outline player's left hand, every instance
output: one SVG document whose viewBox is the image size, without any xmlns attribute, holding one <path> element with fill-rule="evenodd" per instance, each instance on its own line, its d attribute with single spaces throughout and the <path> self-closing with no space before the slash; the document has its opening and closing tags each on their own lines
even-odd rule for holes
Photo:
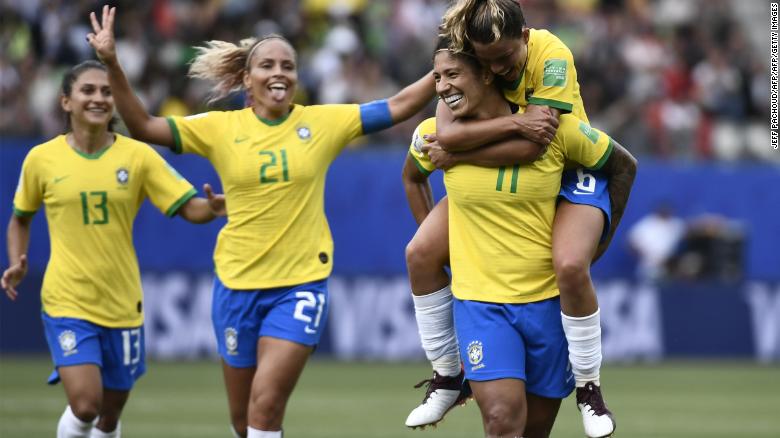
<svg viewBox="0 0 780 438">
<path fill-rule="evenodd" d="M 457 164 L 456 159 L 454 155 L 442 149 L 438 142 L 434 141 L 435 142 L 424 144 L 421 149 L 425 153 L 427 153 L 432 163 L 438 168 L 446 171 Z"/>
<path fill-rule="evenodd" d="M 225 199 L 224 194 L 216 194 L 214 193 L 210 184 L 206 183 L 203 187 L 204 193 L 206 194 L 209 206 L 209 207 L 216 216 L 226 216 L 226 212 Z"/>
</svg>

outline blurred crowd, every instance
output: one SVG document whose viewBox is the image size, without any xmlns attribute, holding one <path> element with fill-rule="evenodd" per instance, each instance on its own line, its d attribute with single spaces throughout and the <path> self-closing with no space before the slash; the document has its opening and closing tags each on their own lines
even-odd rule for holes
<svg viewBox="0 0 780 438">
<path fill-rule="evenodd" d="M 522 0 L 530 28 L 546 28 L 559 36 L 573 51 L 583 98 L 592 124 L 610 133 L 637 154 L 672 158 L 733 160 L 771 158 L 767 125 L 769 106 L 768 59 L 749 37 L 744 8 L 753 8 L 753 14 L 762 14 L 763 2 L 728 0 Z M 119 56 L 132 83 L 151 112 L 163 115 L 196 113 L 204 110 L 208 84 L 184 78 L 195 46 L 211 39 L 231 41 L 276 32 L 288 37 L 299 52 L 299 103 L 364 102 L 389 96 L 430 69 L 436 29 L 448 2 L 443 0 L 146 0 L 120 0 L 110 3 L 118 7 L 116 28 Z M 48 137 L 62 131 L 63 122 L 56 99 L 60 78 L 67 67 L 94 56 L 84 37 L 90 31 L 88 13 L 99 10 L 103 3 L 85 0 L 0 0 L 3 25 L 0 38 L 0 135 Z M 430 112 L 369 140 L 370 144 L 407 142 L 414 124 L 432 113 L 432 104 Z M 244 105 L 243 95 L 217 103 L 218 108 L 236 108 Z"/>
</svg>

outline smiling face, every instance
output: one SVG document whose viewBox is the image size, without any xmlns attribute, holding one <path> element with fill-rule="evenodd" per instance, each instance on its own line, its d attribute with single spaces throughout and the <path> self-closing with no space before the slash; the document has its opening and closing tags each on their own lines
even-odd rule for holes
<svg viewBox="0 0 780 438">
<path fill-rule="evenodd" d="M 276 119 L 287 114 L 295 94 L 298 79 L 295 50 L 286 41 L 276 38 L 272 38 L 261 42 L 256 46 L 248 63 L 248 69 L 244 77 L 244 84 L 252 97 L 257 115 L 271 119 Z"/>
<path fill-rule="evenodd" d="M 61 106 L 68 115 L 72 127 L 100 128 L 107 128 L 112 118 L 114 109 L 114 102 L 106 71 L 94 68 L 90 68 L 80 73 L 71 86 L 69 95 L 61 95 Z"/>
<path fill-rule="evenodd" d="M 505 37 L 491 43 L 480 43 L 472 40 L 472 44 L 475 53 L 482 64 L 488 68 L 495 74 L 510 82 L 516 81 L 520 77 L 522 65 L 525 64 L 528 52 L 528 43 L 530 32 L 526 27 L 519 38 L 511 38 Z"/>
<path fill-rule="evenodd" d="M 452 112 L 455 118 L 462 118 L 475 117 L 485 96 L 492 92 L 492 76 L 488 71 L 483 71 L 462 58 L 468 55 L 454 55 L 451 51 L 443 50 L 435 54 L 434 61 L 434 67 L 433 71 L 437 94 L 445 102 Z"/>
</svg>

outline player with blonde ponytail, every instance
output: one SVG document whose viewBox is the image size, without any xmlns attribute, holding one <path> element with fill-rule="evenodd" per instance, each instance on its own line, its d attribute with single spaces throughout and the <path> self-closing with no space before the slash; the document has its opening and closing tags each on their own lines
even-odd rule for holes
<svg viewBox="0 0 780 438">
<path fill-rule="evenodd" d="M 227 391 L 231 423 L 235 436 L 254 438 L 281 438 L 286 404 L 309 357 L 320 338 L 327 319 L 329 301 L 327 283 L 333 264 L 333 243 L 324 210 L 325 177 L 330 164 L 353 138 L 392 126 L 412 116 L 434 97 L 433 75 L 428 74 L 390 98 L 364 104 L 303 106 L 292 103 L 298 81 L 297 56 L 293 46 L 281 36 L 242 40 L 238 45 L 214 40 L 201 47 L 189 75 L 214 82 L 212 101 L 236 91 L 246 91 L 250 101 L 249 108 L 232 111 L 212 111 L 187 117 L 162 118 L 149 115 L 133 93 L 116 56 L 113 28 L 115 9 L 105 7 L 101 24 L 92 14 L 94 33 L 87 36 L 98 56 L 107 66 L 116 104 L 132 136 L 182 152 L 196 153 L 210 160 L 220 177 L 225 193 L 228 222 L 221 231 L 214 251 L 215 271 L 212 318 Z"/>
<path fill-rule="evenodd" d="M 448 103 L 440 99 L 436 115 L 436 134 L 430 136 L 433 163 L 445 169 L 459 163 L 478 163 L 473 159 L 483 145 L 506 143 L 500 165 L 523 164 L 543 154 L 556 133 L 559 115 L 570 113 L 587 123 L 571 51 L 554 35 L 546 30 L 528 28 L 519 0 L 459 0 L 446 11 L 439 31 L 449 38 L 453 52 L 469 51 L 502 80 L 503 97 L 525 110 L 517 113 L 487 120 L 456 120 Z M 586 436 L 593 438 L 610 436 L 614 432 L 615 422 L 603 399 L 600 388 L 601 334 L 598 302 L 590 275 L 590 266 L 606 249 L 623 214 L 630 189 L 627 173 L 608 175 L 569 163 L 563 175 L 553 230 L 551 261 L 561 299 L 561 320 L 569 346 L 569 359 L 576 379 L 577 405 L 581 413 Z M 452 295 L 449 276 L 444 268 L 449 258 L 447 198 L 431 210 L 407 248 L 407 264 L 423 347 L 434 368 L 434 375 L 423 403 L 412 411 L 406 421 L 407 426 L 418 427 L 436 423 L 456 404 L 461 403 L 469 395 L 467 385 L 460 385 L 463 376 L 451 313 Z M 532 140 L 512 149 L 510 140 L 520 138 Z"/>
</svg>

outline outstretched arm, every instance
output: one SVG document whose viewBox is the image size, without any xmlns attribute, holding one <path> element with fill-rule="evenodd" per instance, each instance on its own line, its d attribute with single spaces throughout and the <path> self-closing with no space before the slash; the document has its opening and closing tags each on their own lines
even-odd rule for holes
<svg viewBox="0 0 780 438">
<path fill-rule="evenodd" d="M 611 206 L 611 222 L 608 234 L 604 242 L 599 245 L 593 260 L 595 262 L 606 250 L 621 220 L 625 210 L 636 174 L 637 168 L 637 160 L 623 147 L 613 139 L 612 141 L 613 149 L 609 157 L 601 170 L 605 172 L 609 177 L 608 188 Z"/>
<path fill-rule="evenodd" d="M 10 219 L 7 231 L 7 248 L 9 260 L 9 266 L 4 272 L 0 282 L 10 300 L 15 300 L 18 295 L 16 287 L 23 279 L 26 275 L 27 271 L 27 259 L 26 255 L 29 244 L 31 217 L 21 217 L 14 214 Z"/>
<path fill-rule="evenodd" d="M 226 214 L 224 194 L 214 194 L 209 184 L 204 184 L 203 189 L 208 198 L 194 197 L 190 199 L 180 207 L 177 213 L 186 220 L 192 223 L 200 224 L 209 222 L 219 216 L 225 216 Z"/>
<path fill-rule="evenodd" d="M 450 110 L 443 101 L 439 101 L 436 112 L 437 122 L 437 138 L 444 150 L 455 152 L 467 150 L 504 140 L 522 137 L 536 143 L 541 147 L 547 146 L 554 136 L 558 126 L 559 110 L 545 106 L 529 105 L 524 113 L 504 116 L 491 119 L 479 120 L 455 120 Z"/>
<path fill-rule="evenodd" d="M 407 154 L 403 169 L 402 176 L 405 191 L 410 209 L 418 225 L 421 224 L 433 208 L 434 204 L 432 190 L 427 175 L 420 170 L 415 163 L 413 158 Z"/>
<path fill-rule="evenodd" d="M 104 6 L 102 13 L 102 20 L 99 24 L 94 12 L 89 14 L 94 33 L 88 33 L 87 40 L 95 50 L 97 57 L 107 66 L 109 82 L 117 108 L 121 116 L 133 137 L 139 140 L 171 148 L 175 147 L 174 137 L 166 120 L 162 117 L 151 116 L 133 91 L 122 69 L 116 54 L 114 32 L 113 30 L 116 8 Z"/>
<path fill-rule="evenodd" d="M 390 112 L 393 124 L 399 123 L 409 118 L 424 108 L 427 103 L 431 101 L 435 94 L 435 84 L 432 72 L 429 72 L 415 82 L 409 85 L 400 91 L 395 95 L 387 99 Z"/>
</svg>

